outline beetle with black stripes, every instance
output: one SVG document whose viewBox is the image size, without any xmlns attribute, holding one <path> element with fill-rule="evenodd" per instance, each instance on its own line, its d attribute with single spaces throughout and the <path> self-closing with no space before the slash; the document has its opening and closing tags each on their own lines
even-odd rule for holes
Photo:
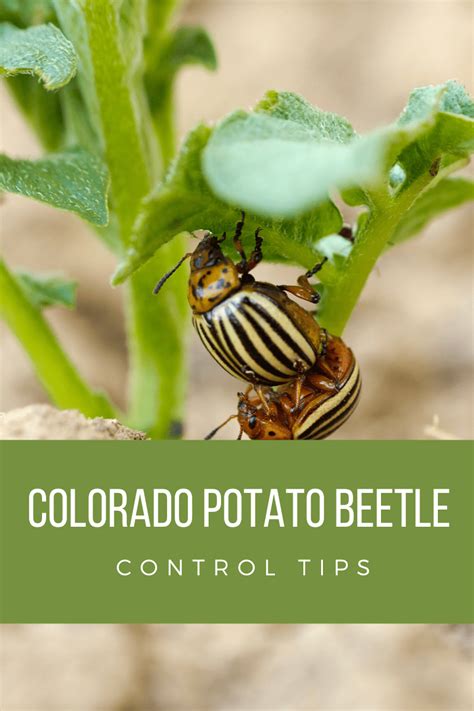
<svg viewBox="0 0 474 711">
<path fill-rule="evenodd" d="M 241 219 L 236 226 L 233 243 L 241 259 L 237 264 L 224 255 L 220 245 L 227 235 L 219 237 L 207 231 L 193 252 L 185 254 L 175 267 L 160 279 L 154 290 L 157 294 L 166 281 L 186 259 L 190 258 L 190 270 L 188 298 L 192 311 L 193 324 L 204 346 L 219 365 L 232 375 L 257 387 L 281 385 L 296 379 L 299 383 L 324 353 L 327 335 L 308 311 L 287 296 L 286 292 L 315 304 L 319 301 L 319 296 L 308 280 L 320 270 L 326 260 L 322 261 L 298 279 L 298 285 L 277 285 L 256 281 L 250 273 L 262 258 L 262 238 L 258 229 L 255 234 L 255 246 L 248 259 L 241 242 L 245 216 L 243 212 Z"/>
</svg>

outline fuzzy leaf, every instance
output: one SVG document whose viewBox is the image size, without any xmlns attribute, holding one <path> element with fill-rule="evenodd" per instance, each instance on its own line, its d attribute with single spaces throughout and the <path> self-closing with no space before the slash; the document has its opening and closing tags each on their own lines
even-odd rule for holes
<svg viewBox="0 0 474 711">
<path fill-rule="evenodd" d="M 308 102 L 300 95 L 290 92 L 279 92 L 272 90 L 267 92 L 265 96 L 255 107 L 256 113 L 263 113 L 270 116 L 295 123 L 302 127 L 307 129 L 310 135 L 320 141 L 324 140 L 342 143 L 347 143 L 356 137 L 355 131 L 347 119 L 334 113 L 322 111 Z"/>
<path fill-rule="evenodd" d="M 69 42 L 55 25 L 51 24 L 35 26 L 27 29 L 20 29 L 8 23 L 1 23 L 0 28 L 0 74 L 11 76 L 17 74 L 28 74 L 38 76 L 48 90 L 57 89 L 69 82 L 76 72 L 76 56 L 73 45 Z"/>
<path fill-rule="evenodd" d="M 206 228 L 217 234 L 226 231 L 230 236 L 240 215 L 240 209 L 231 207 L 216 199 L 210 190 L 201 170 L 201 156 L 212 130 L 205 126 L 199 126 L 188 137 L 175 163 L 164 182 L 146 199 L 135 227 L 130 250 L 114 277 L 114 283 L 119 283 L 141 266 L 164 244 L 178 233 Z M 256 227 L 263 229 L 265 259 L 297 263 L 310 268 L 318 259 L 317 242 L 321 237 L 339 230 L 342 223 L 340 213 L 332 202 L 325 200 L 315 209 L 294 221 L 274 221 L 258 217 L 251 213 L 247 213 L 244 244 L 247 248 L 251 248 Z M 233 253 L 232 240 L 226 240 L 225 249 Z"/>
<path fill-rule="evenodd" d="M 72 308 L 75 306 L 77 285 L 76 282 L 65 280 L 63 277 L 55 275 L 40 275 L 18 270 L 16 274 L 18 281 L 29 301 L 36 307 L 41 309 L 46 307 L 58 305 Z"/>
<path fill-rule="evenodd" d="M 384 135 L 377 134 L 364 138 L 357 137 L 345 119 L 312 108 L 299 97 L 293 96 L 293 102 L 282 109 L 276 101 L 269 114 L 261 111 L 264 102 L 256 113 L 236 112 L 220 123 L 214 132 L 203 155 L 203 171 L 213 191 L 222 200 L 273 217 L 290 217 L 306 210 L 326 198 L 329 190 L 335 187 L 349 187 L 364 182 L 369 183 L 379 175 L 383 160 Z"/>
<path fill-rule="evenodd" d="M 472 103 L 461 85 L 453 81 L 438 87 L 429 87 L 415 91 L 398 122 L 363 137 L 357 137 L 349 123 L 342 117 L 318 110 L 296 94 L 269 92 L 252 113 L 237 111 L 218 124 L 204 153 L 203 170 L 214 193 L 222 200 L 273 217 L 292 217 L 318 203 L 332 189 L 337 188 L 349 204 L 369 204 L 371 188 L 386 183 L 390 170 L 397 179 L 392 189 L 404 190 L 420 175 L 439 170 L 443 176 L 458 167 L 459 162 L 474 148 L 474 128 Z M 400 170 L 406 176 L 402 184 L 399 180 Z M 398 164 L 398 173 L 393 173 L 394 164 Z"/>
<path fill-rule="evenodd" d="M 474 103 L 467 94 L 463 86 L 454 81 L 450 81 L 443 85 L 425 87 L 413 90 L 406 107 L 399 118 L 397 124 L 402 130 L 406 128 L 418 131 L 414 141 L 408 143 L 399 153 L 397 161 L 407 176 L 400 187 L 401 191 L 405 190 L 418 178 L 428 172 L 435 178 L 440 179 L 459 167 L 474 150 Z"/>
<path fill-rule="evenodd" d="M 436 110 L 465 116 L 470 118 L 474 118 L 474 103 L 467 93 L 462 85 L 455 81 L 451 80 L 442 85 L 432 85 L 415 89 L 411 92 L 408 103 L 402 112 L 398 120 L 398 124 L 402 125 L 426 119 Z"/>
<path fill-rule="evenodd" d="M 95 225 L 106 225 L 108 220 L 107 201 L 108 175 L 104 164 L 95 156 L 80 148 L 74 148 L 61 153 L 51 154 L 44 158 L 37 160 L 13 159 L 5 155 L 0 155 L 0 190 L 20 194 L 46 203 L 58 208 L 74 212 Z"/>
<path fill-rule="evenodd" d="M 464 178 L 446 178 L 424 192 L 405 215 L 400 222 L 391 240 L 392 245 L 404 241 L 414 236 L 422 230 L 431 220 L 445 212 L 466 202 L 474 201 L 474 182 Z"/>
</svg>

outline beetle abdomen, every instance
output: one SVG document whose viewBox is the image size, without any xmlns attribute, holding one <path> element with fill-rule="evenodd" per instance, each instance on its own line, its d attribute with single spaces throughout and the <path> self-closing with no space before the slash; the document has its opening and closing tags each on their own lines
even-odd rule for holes
<svg viewBox="0 0 474 711">
<path fill-rule="evenodd" d="M 227 372 L 240 379 L 267 385 L 274 385 L 288 382 L 299 373 L 312 367 L 318 357 L 314 346 L 279 302 L 264 291 L 242 289 L 205 314 L 194 315 L 193 323 L 205 347 L 214 358 Z"/>
<path fill-rule="evenodd" d="M 310 440 L 323 439 L 327 437 L 339 427 L 352 413 L 356 407 L 360 396 L 361 380 L 358 364 L 354 360 L 354 365 L 349 377 L 338 392 L 313 408 L 310 405 L 302 411 L 293 427 L 293 438 Z"/>
</svg>

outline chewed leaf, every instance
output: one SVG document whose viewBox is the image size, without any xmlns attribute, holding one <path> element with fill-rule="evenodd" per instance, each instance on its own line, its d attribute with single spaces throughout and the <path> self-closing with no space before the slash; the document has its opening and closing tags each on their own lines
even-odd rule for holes
<svg viewBox="0 0 474 711">
<path fill-rule="evenodd" d="M 474 201 L 474 182 L 464 178 L 445 178 L 434 186 L 423 193 L 401 220 L 391 240 L 392 245 L 406 240 L 420 232 L 431 220 L 445 212 L 466 202 Z"/>
<path fill-rule="evenodd" d="M 290 120 L 263 113 L 247 113 L 240 111 L 231 115 L 216 128 L 203 154 L 203 171 L 214 193 L 223 200 L 275 218 L 291 217 L 304 211 L 324 200 L 331 189 L 348 187 L 363 182 L 369 183 L 379 175 L 383 162 L 384 137 L 381 133 L 365 138 L 353 137 L 343 143 L 340 139 L 341 125 L 335 121 L 329 122 L 322 111 L 319 122 L 312 130 L 306 121 Z"/>
<path fill-rule="evenodd" d="M 201 171 L 201 157 L 212 130 L 205 126 L 198 126 L 187 138 L 174 165 L 163 183 L 159 185 L 144 202 L 134 229 L 130 250 L 114 277 L 114 283 L 119 283 L 141 266 L 164 244 L 180 232 L 207 229 L 217 234 L 226 231 L 230 236 L 240 215 L 240 207 L 232 207 L 217 199 L 212 193 Z M 251 248 L 255 229 L 261 226 L 264 239 L 264 258 L 268 260 L 288 261 L 310 267 L 317 261 L 318 255 L 317 243 L 320 238 L 340 229 L 342 221 L 339 211 L 331 201 L 325 199 L 318 207 L 294 221 L 276 221 L 260 217 L 251 211 L 247 213 L 244 240 L 245 246 Z M 232 242 L 229 238 L 223 247 L 232 253 Z"/>
<path fill-rule="evenodd" d="M 15 193 L 41 201 L 61 209 L 72 211 L 95 225 L 106 225 L 108 220 L 107 198 L 108 182 L 108 174 L 105 166 L 99 158 L 80 148 L 74 148 L 60 153 L 52 154 L 37 160 L 13 159 L 5 155 L 0 155 L 0 190 Z"/>
<path fill-rule="evenodd" d="M 39 308 L 43 308 L 56 305 L 60 305 L 69 308 L 73 308 L 76 300 L 76 292 L 77 286 L 76 282 L 65 280 L 63 277 L 55 275 L 41 275 L 17 270 L 16 275 L 19 283 L 31 304 Z"/>
<path fill-rule="evenodd" d="M 0 28 L 0 74 L 11 76 L 17 74 L 27 74 L 39 76 L 46 89 L 51 90 L 57 89 L 68 83 L 76 73 L 76 54 L 72 44 L 55 25 L 51 24 L 34 26 L 26 29 L 20 29 L 9 23 L 1 23 Z"/>
</svg>

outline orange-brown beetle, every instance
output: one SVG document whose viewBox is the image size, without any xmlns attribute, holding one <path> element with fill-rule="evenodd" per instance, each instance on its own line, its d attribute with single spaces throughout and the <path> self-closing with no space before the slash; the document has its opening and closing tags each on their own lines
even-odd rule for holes
<svg viewBox="0 0 474 711">
<path fill-rule="evenodd" d="M 237 418 L 240 426 L 239 439 L 244 432 L 250 439 L 270 440 L 283 439 L 322 439 L 327 437 L 346 421 L 355 409 L 359 399 L 361 384 L 359 368 L 352 352 L 339 337 L 328 336 L 326 353 L 306 375 L 301 385 L 297 380 L 276 389 L 264 388 L 259 393 L 251 394 L 250 389 L 245 393 L 239 393 L 238 411 L 205 438 L 210 440 L 218 430 L 231 419 Z"/>
<path fill-rule="evenodd" d="M 191 259 L 188 298 L 193 314 L 193 324 L 203 344 L 216 361 L 229 373 L 258 387 L 264 385 L 271 386 L 289 382 L 296 377 L 300 378 L 315 365 L 325 348 L 326 332 L 320 328 L 313 316 L 287 296 L 285 291 L 316 304 L 320 298 L 310 285 L 309 278 L 318 272 L 325 260 L 300 277 L 296 286 L 276 285 L 256 281 L 249 273 L 262 259 L 262 238 L 258 229 L 255 234 L 255 246 L 248 260 L 240 240 L 245 216 L 243 212 L 241 220 L 237 223 L 233 243 L 242 260 L 236 264 L 222 253 L 220 244 L 227 236 L 218 237 L 209 232 L 205 233 L 194 252 L 184 255 L 177 265 L 159 281 L 153 293 L 158 293 L 165 282 L 187 258 Z"/>
</svg>

